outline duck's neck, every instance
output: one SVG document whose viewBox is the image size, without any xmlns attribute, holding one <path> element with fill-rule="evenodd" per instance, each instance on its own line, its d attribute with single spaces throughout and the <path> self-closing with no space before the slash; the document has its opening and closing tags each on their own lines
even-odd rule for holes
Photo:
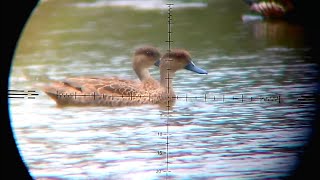
<svg viewBox="0 0 320 180">
<path fill-rule="evenodd" d="M 164 87 L 165 93 L 171 94 L 169 95 L 174 95 L 173 87 L 172 82 L 172 80 L 175 74 L 174 72 L 168 71 L 166 69 L 164 70 L 160 70 L 160 84 L 163 89 Z"/>
<path fill-rule="evenodd" d="M 151 78 L 148 68 L 142 67 L 138 65 L 139 64 L 135 62 L 140 60 L 138 59 L 134 59 L 133 66 L 132 64 L 133 69 L 138 77 L 141 81 Z M 137 58 L 136 56 L 135 58 Z"/>
<path fill-rule="evenodd" d="M 134 69 L 136 74 L 137 74 L 138 78 L 142 81 L 146 80 L 150 78 L 151 78 L 150 74 L 148 69 L 142 68 L 136 68 L 138 69 Z"/>
</svg>

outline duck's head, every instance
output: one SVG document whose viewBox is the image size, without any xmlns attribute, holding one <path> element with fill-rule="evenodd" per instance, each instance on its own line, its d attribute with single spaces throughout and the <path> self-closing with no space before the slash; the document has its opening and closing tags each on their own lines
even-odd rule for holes
<svg viewBox="0 0 320 180">
<path fill-rule="evenodd" d="M 132 66 L 137 75 L 141 81 L 148 79 L 151 77 L 149 73 L 149 68 L 154 65 L 154 64 L 160 57 L 160 53 L 158 49 L 152 46 L 146 46 L 136 49 L 135 53 L 134 54 Z"/>
<path fill-rule="evenodd" d="M 186 69 L 195 72 L 199 74 L 207 74 L 207 71 L 204 70 L 196 66 L 192 61 L 191 55 L 190 54 L 187 50 L 181 49 L 174 49 L 164 55 L 163 56 L 163 57 L 154 64 L 162 69 L 171 70 L 169 71 L 175 72 L 181 69 Z"/>
<path fill-rule="evenodd" d="M 152 46 L 146 46 L 136 49 L 135 54 L 134 52 L 133 65 L 135 67 L 144 68 L 148 68 L 152 66 L 156 61 L 160 59 L 160 53 L 158 49 Z"/>
</svg>

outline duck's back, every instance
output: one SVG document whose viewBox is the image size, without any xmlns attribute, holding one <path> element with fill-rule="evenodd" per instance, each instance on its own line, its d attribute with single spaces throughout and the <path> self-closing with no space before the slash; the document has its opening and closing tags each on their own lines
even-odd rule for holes
<svg viewBox="0 0 320 180">
<path fill-rule="evenodd" d="M 54 100 L 55 100 L 58 106 L 83 106 L 87 105 L 102 106 L 123 106 L 143 104 L 153 103 L 157 102 L 159 98 L 155 97 L 160 93 L 160 86 L 158 82 L 152 79 L 144 81 L 140 83 L 136 81 L 130 80 L 125 80 L 117 78 L 113 78 L 81 77 L 76 78 L 69 78 L 64 80 L 60 82 L 56 82 L 51 85 L 44 88 L 44 92 L 48 95 Z"/>
</svg>

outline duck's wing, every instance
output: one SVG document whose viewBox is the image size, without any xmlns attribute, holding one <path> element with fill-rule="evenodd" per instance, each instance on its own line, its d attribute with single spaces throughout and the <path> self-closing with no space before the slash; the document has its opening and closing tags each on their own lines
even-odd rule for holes
<svg viewBox="0 0 320 180">
<path fill-rule="evenodd" d="M 110 83 L 112 84 L 105 85 L 101 87 L 98 89 L 98 93 L 102 95 L 116 96 L 120 97 L 121 96 L 135 96 L 140 95 L 143 91 L 138 88 L 135 86 L 131 86 L 127 84 L 114 84 Z"/>
<path fill-rule="evenodd" d="M 142 91 L 143 90 L 139 87 L 141 86 L 137 81 L 131 80 L 120 79 L 115 77 L 111 77 L 111 78 L 85 78 L 81 81 L 91 84 L 90 85 L 85 87 L 88 87 L 90 91 L 95 90 L 97 93 L 107 95 L 134 95 Z M 95 86 L 93 88 L 89 86 L 91 85 Z"/>
<path fill-rule="evenodd" d="M 140 85 L 136 81 L 126 80 L 121 79 L 113 77 L 109 78 L 100 78 L 92 77 L 94 78 L 82 77 L 75 78 L 68 78 L 60 82 L 56 82 L 49 86 L 47 86 L 42 90 L 50 96 L 56 96 L 59 94 L 71 95 L 74 94 L 82 95 L 87 94 L 87 95 L 95 93 L 96 95 L 115 96 L 135 96 L 144 92 Z"/>
</svg>

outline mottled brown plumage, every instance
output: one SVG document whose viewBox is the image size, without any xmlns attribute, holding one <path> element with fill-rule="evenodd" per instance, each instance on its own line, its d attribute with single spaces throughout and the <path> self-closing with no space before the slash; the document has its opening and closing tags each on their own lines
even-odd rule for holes
<svg viewBox="0 0 320 180">
<path fill-rule="evenodd" d="M 155 48 L 151 46 L 146 46 L 136 50 L 133 59 L 133 68 L 141 82 L 133 80 L 120 79 L 116 77 L 78 77 L 68 78 L 62 81 L 54 83 L 43 88 L 43 91 L 54 100 L 55 100 L 58 106 L 77 105 L 95 105 L 118 106 L 141 103 L 141 100 L 136 100 L 132 99 L 132 96 L 144 95 L 146 90 L 147 89 L 158 88 L 160 87 L 159 83 L 150 76 L 149 69 L 160 57 L 160 52 Z M 127 96 L 131 96 L 132 101 L 126 103 Z"/>
<path fill-rule="evenodd" d="M 207 72 L 195 66 L 191 59 L 190 53 L 182 49 L 175 49 L 163 56 L 159 62 L 159 60 L 154 64 L 160 67 L 160 83 L 153 79 L 147 71 L 151 63 L 147 63 L 148 59 L 154 59 L 153 65 L 158 56 L 156 51 L 146 51 L 142 49 L 138 49 L 135 53 L 133 67 L 141 81 L 139 82 L 114 78 L 69 78 L 61 82 L 57 82 L 52 85 L 47 87 L 44 91 L 60 105 L 83 105 L 106 106 L 124 106 L 146 104 L 164 104 L 170 100 L 171 103 L 175 101 L 175 94 L 173 89 L 172 80 L 175 74 L 175 72 L 181 69 L 185 69 L 202 74 L 206 74 Z"/>
</svg>

